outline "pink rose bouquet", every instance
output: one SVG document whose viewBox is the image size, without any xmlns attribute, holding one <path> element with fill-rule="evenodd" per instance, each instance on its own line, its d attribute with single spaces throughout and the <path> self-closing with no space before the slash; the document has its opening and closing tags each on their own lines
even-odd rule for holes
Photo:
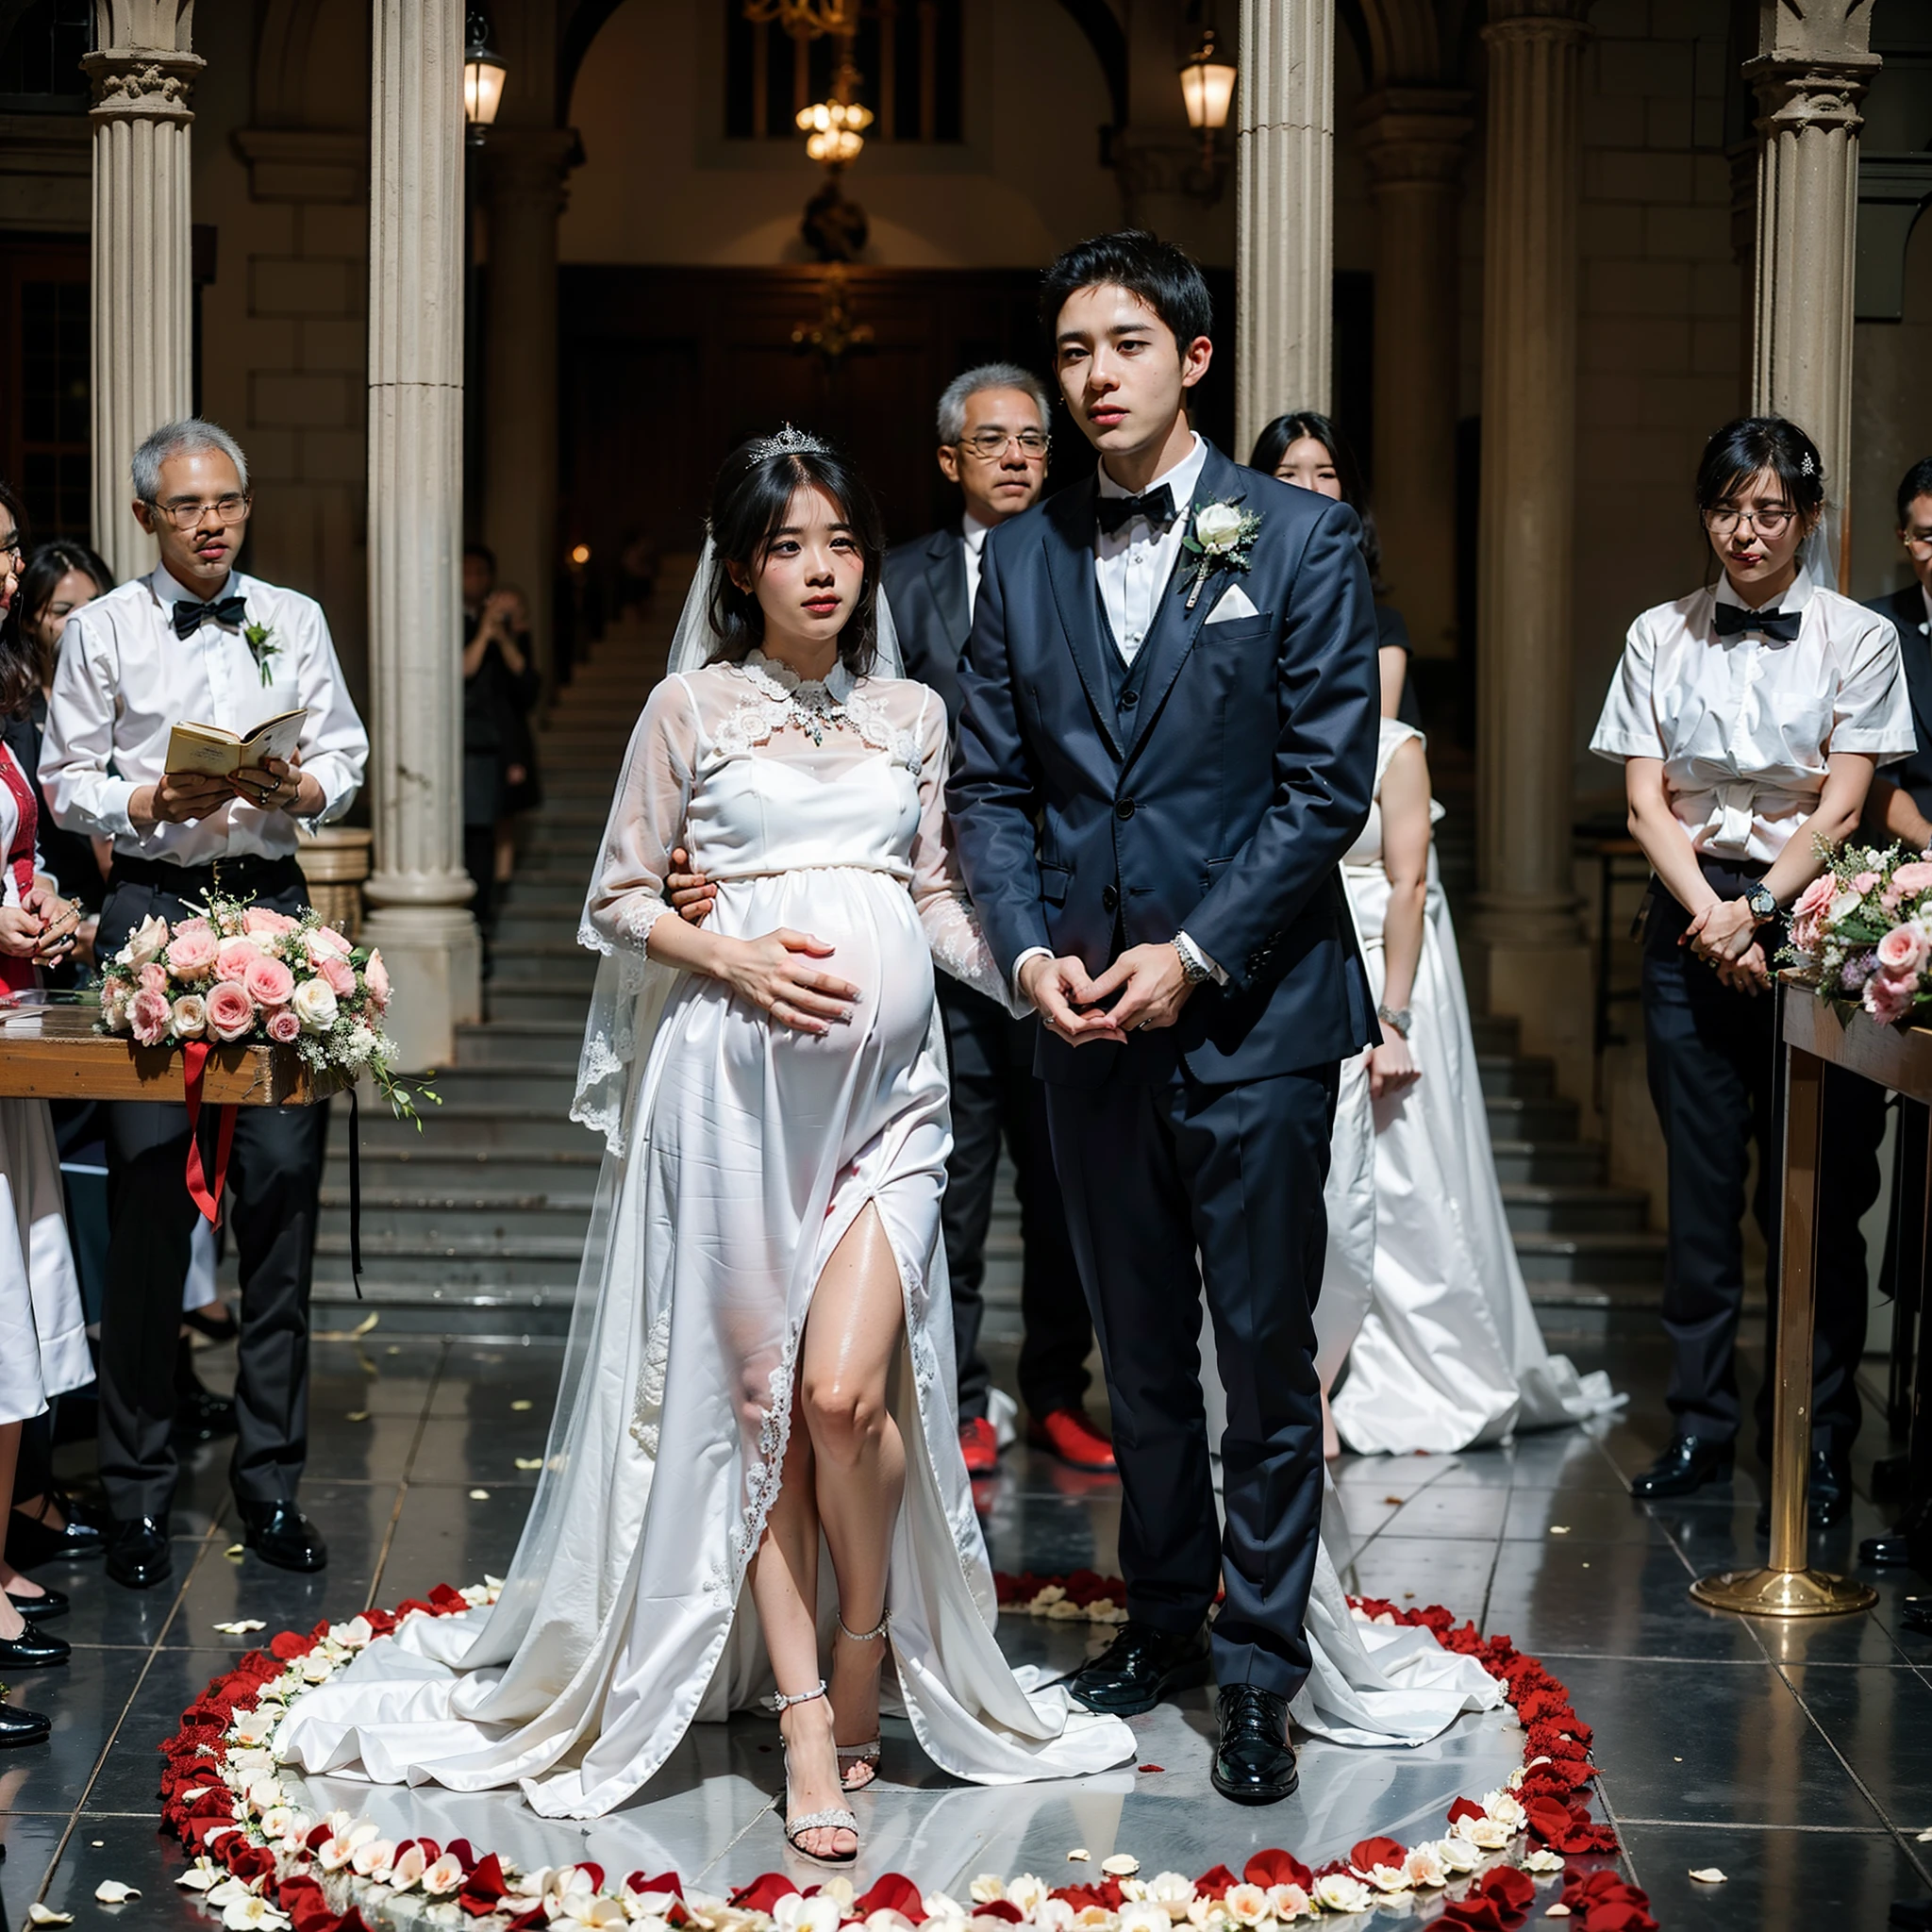
<svg viewBox="0 0 1932 1932">
<path fill-rule="evenodd" d="M 1858 1008 L 1881 1024 L 1908 1021 L 1932 994 L 1932 855 L 1850 845 L 1824 856 L 1827 869 L 1805 890 L 1791 909 L 1789 947 L 1781 957 L 1807 983 L 1841 1008 Z"/>
<path fill-rule="evenodd" d="M 104 968 L 100 1030 L 128 1038 L 141 1048 L 175 1047 L 192 1041 L 273 1045 L 295 1052 L 311 1070 L 370 1074 L 398 1116 L 418 1121 L 413 1095 L 396 1084 L 392 1070 L 396 1048 L 381 1027 L 392 989 L 380 955 L 360 947 L 310 911 L 295 917 L 215 895 L 204 912 L 173 924 L 151 917 Z"/>
</svg>

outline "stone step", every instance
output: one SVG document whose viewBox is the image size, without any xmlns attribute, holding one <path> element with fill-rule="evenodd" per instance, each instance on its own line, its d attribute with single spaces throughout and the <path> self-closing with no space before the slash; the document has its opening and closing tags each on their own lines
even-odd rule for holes
<svg viewBox="0 0 1932 1932">
<path fill-rule="evenodd" d="M 1476 1065 L 1484 1096 L 1497 1098 L 1514 1096 L 1532 1100 L 1551 1097 L 1555 1091 L 1555 1062 L 1547 1058 L 1514 1055 L 1486 1055 L 1478 1053 Z"/>
<path fill-rule="evenodd" d="M 531 912 L 554 921 L 561 921 L 564 934 L 574 939 L 587 890 L 588 871 L 581 876 L 569 876 L 560 870 L 554 872 L 528 872 L 506 890 L 499 902 L 504 914 Z"/>
<path fill-rule="evenodd" d="M 1486 1108 L 1491 1140 L 1544 1141 L 1573 1141 L 1576 1138 L 1577 1109 L 1575 1102 L 1555 1097 L 1531 1098 L 1506 1095 L 1486 1097 Z"/>
<path fill-rule="evenodd" d="M 361 1247 L 365 1274 L 423 1289 L 525 1289 L 559 1292 L 575 1288 L 584 1246 L 582 1237 L 522 1236 L 508 1241 L 483 1235 L 468 1235 L 435 1244 L 418 1241 L 410 1236 L 373 1234 L 365 1228 Z M 318 1231 L 315 1254 L 316 1279 L 352 1280 L 349 1241 L 346 1231 Z"/>
<path fill-rule="evenodd" d="M 536 1194 L 589 1200 L 593 1196 L 603 1155 L 602 1141 L 586 1131 L 579 1130 L 577 1146 L 540 1148 L 526 1144 L 421 1148 L 363 1142 L 361 1170 L 364 1191 L 458 1195 L 467 1191 Z M 346 1201 L 346 1140 L 331 1150 L 338 1159 L 326 1172 L 325 1184 Z"/>
<path fill-rule="evenodd" d="M 555 942 L 524 942 L 492 950 L 491 987 L 509 986 L 575 993 L 586 1000 L 594 984 L 598 956 L 567 941 Z"/>
<path fill-rule="evenodd" d="M 527 1148 L 535 1150 L 579 1151 L 600 1145 L 589 1130 L 561 1114 L 534 1113 L 525 1106 L 491 1101 L 463 1100 L 439 1107 L 424 1105 L 421 1135 L 412 1124 L 372 1108 L 363 1112 L 361 1125 L 362 1145 L 385 1149 L 408 1147 L 436 1154 L 468 1154 L 482 1148 Z M 346 1159 L 349 1120 L 345 1108 L 332 1108 L 328 1142 L 332 1161 L 338 1151 Z"/>
<path fill-rule="evenodd" d="M 1645 1229 L 1648 1201 L 1642 1190 L 1601 1185 L 1507 1183 L 1501 1190 L 1508 1224 L 1513 1234 L 1642 1233 Z"/>
<path fill-rule="evenodd" d="M 520 1252 L 532 1238 L 575 1242 L 579 1254 L 588 1232 L 593 1201 L 587 1191 L 579 1199 L 501 1191 L 454 1193 L 427 1192 L 419 1194 L 364 1188 L 361 1203 L 361 1227 L 365 1255 L 375 1241 L 436 1251 L 473 1241 L 493 1242 L 504 1252 Z M 348 1189 L 332 1185 L 322 1190 L 319 1234 L 347 1236 L 349 1225 Z"/>
<path fill-rule="evenodd" d="M 456 1065 L 465 1071 L 482 1068 L 575 1072 L 580 1055 L 583 1030 L 580 1020 L 521 1020 L 459 1024 L 457 1028 Z"/>
<path fill-rule="evenodd" d="M 575 1288 L 485 1287 L 397 1280 L 367 1268 L 358 1293 L 345 1259 L 337 1274 L 325 1275 L 319 1264 L 310 1300 L 315 1309 L 314 1331 L 319 1335 L 353 1335 L 374 1314 L 383 1334 L 458 1333 L 471 1339 L 559 1340 L 569 1329 Z"/>
<path fill-rule="evenodd" d="M 1602 1182 L 1605 1170 L 1605 1151 L 1599 1143 L 1572 1141 L 1536 1141 L 1492 1137 L 1491 1151 L 1499 1182 L 1504 1184 L 1591 1185 Z"/>
<path fill-rule="evenodd" d="M 1651 1233 L 1591 1233 L 1584 1234 L 1517 1234 L 1514 1244 L 1525 1281 L 1560 1281 L 1603 1284 L 1661 1282 L 1666 1241 L 1662 1235 Z"/>
<path fill-rule="evenodd" d="M 473 1103 L 504 1103 L 552 1115 L 567 1114 L 575 1083 L 575 1057 L 562 1066 L 458 1065 L 439 1072 L 433 1086 L 446 1106 Z"/>
<path fill-rule="evenodd" d="M 1520 1039 L 1520 1022 L 1511 1015 L 1472 1015 L 1472 1027 L 1476 1050 L 1479 1055 L 1513 1055 L 1518 1051 Z"/>
<path fill-rule="evenodd" d="M 588 991 L 582 989 L 551 990 L 539 983 L 503 985 L 486 981 L 484 994 L 486 1014 L 490 1022 L 533 1020 L 573 1023 L 581 1033 L 588 1016 Z"/>
</svg>

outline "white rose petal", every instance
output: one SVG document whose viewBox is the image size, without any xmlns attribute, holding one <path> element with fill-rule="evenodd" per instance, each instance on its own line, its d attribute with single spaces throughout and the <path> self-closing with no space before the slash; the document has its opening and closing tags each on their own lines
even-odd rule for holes
<svg viewBox="0 0 1932 1932">
<path fill-rule="evenodd" d="M 142 1896 L 140 1890 L 115 1880 L 108 1879 L 100 1882 L 95 1889 L 94 1896 L 99 1903 L 117 1907 L 129 1899 Z"/>
<path fill-rule="evenodd" d="M 1242 522 L 1242 513 L 1236 505 L 1223 503 L 1203 506 L 1194 516 L 1193 534 L 1203 548 L 1210 552 L 1225 551 L 1237 541 Z"/>
<path fill-rule="evenodd" d="M 1484 1862 L 1484 1854 L 1466 1839 L 1452 1836 L 1442 1840 L 1431 1841 L 1429 1847 L 1450 1872 L 1460 1874 L 1475 1871 Z"/>
<path fill-rule="evenodd" d="M 1572 1915 L 1572 1909 L 1559 1901 L 1551 1905 L 1542 1916 L 1546 1918 L 1566 1918 Z"/>
<path fill-rule="evenodd" d="M 225 1908 L 222 1923 L 231 1932 L 250 1932 L 250 1928 L 261 1928 L 261 1932 L 279 1932 L 291 1923 L 288 1917 L 279 1911 L 261 1896 L 251 1893 L 245 1900 L 238 1901 Z"/>
<path fill-rule="evenodd" d="M 226 1874 L 222 1872 L 206 1857 L 199 1857 L 191 1868 L 177 1875 L 175 1882 L 178 1887 L 206 1893 L 225 1881 Z"/>
<path fill-rule="evenodd" d="M 974 1877 L 969 1888 L 969 1896 L 974 1904 L 989 1904 L 1002 1899 L 1006 1895 L 1003 1878 L 998 1875 L 989 1874 Z"/>
<path fill-rule="evenodd" d="M 1331 1874 L 1317 1880 L 1313 1895 L 1316 1903 L 1325 1910 L 1341 1913 L 1366 1911 L 1375 1902 L 1368 1885 L 1345 1874 Z"/>
<path fill-rule="evenodd" d="M 265 1623 L 258 1619 L 242 1619 L 234 1621 L 215 1623 L 212 1626 L 219 1633 L 233 1636 L 243 1636 L 266 1628 Z"/>
<path fill-rule="evenodd" d="M 1170 1932 L 1171 1923 L 1164 1908 L 1151 1902 L 1140 1901 L 1125 1904 L 1118 1915 L 1119 1932 Z"/>
<path fill-rule="evenodd" d="M 1522 1861 L 1523 1869 L 1533 1874 L 1545 1874 L 1562 1871 L 1565 1867 L 1565 1861 L 1562 1856 L 1547 1848 L 1540 1848 L 1525 1857 Z"/>
<path fill-rule="evenodd" d="M 73 1924 L 74 1915 L 54 1910 L 35 1900 L 28 1907 L 28 1924 L 38 1926 L 60 1926 Z"/>
<path fill-rule="evenodd" d="M 1313 1915 L 1315 1907 L 1307 1893 L 1300 1886 L 1290 1883 L 1271 1887 L 1268 1893 L 1271 1907 L 1275 1919 L 1283 1923 L 1291 1923 L 1301 1917 Z"/>
<path fill-rule="evenodd" d="M 1721 1869 L 1714 1867 L 1690 1869 L 1689 1875 L 1692 1881 L 1706 1885 L 1718 1885 L 1727 1882 L 1727 1875 Z"/>
<path fill-rule="evenodd" d="M 1066 1855 L 1068 1861 L 1088 1861 L 1091 1856 L 1087 1848 L 1075 1848 L 1069 1851 Z"/>
<path fill-rule="evenodd" d="M 966 1916 L 965 1908 L 944 1892 L 936 1892 L 922 1898 L 922 1907 L 926 1922 L 963 1922 Z"/>
<path fill-rule="evenodd" d="M 1105 1873 L 1119 1877 L 1124 1877 L 1139 1872 L 1140 1867 L 1139 1860 L 1130 1855 L 1117 1853 L 1103 1859 L 1101 1868 Z"/>
<path fill-rule="evenodd" d="M 1224 1894 L 1222 1902 L 1228 1915 L 1240 1925 L 1255 1926 L 1270 1915 L 1271 1907 L 1266 1891 L 1259 1886 L 1243 1883 L 1230 1887 Z"/>
<path fill-rule="evenodd" d="M 334 1024 L 338 1011 L 336 995 L 325 980 L 314 977 L 298 985 L 291 1002 L 291 1008 L 306 1032 L 322 1033 Z"/>
<path fill-rule="evenodd" d="M 1031 1874 L 1021 1874 L 1007 1883 L 1006 1898 L 1030 1919 L 1047 1897 L 1049 1889 L 1043 1879 Z"/>
</svg>

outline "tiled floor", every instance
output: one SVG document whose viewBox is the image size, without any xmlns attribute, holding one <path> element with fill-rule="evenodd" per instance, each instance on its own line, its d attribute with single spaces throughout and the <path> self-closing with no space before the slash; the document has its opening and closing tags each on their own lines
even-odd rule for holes
<svg viewBox="0 0 1932 1932">
<path fill-rule="evenodd" d="M 1663 1438 L 1660 1351 L 1646 1316 L 1554 1315 L 1579 1330 L 1551 1337 L 1585 1368 L 1606 1366 L 1633 1397 L 1629 1414 L 1594 1439 L 1572 1432 L 1457 1457 L 1344 1461 L 1337 1470 L 1361 1590 L 1404 1600 L 1442 1602 L 1544 1658 L 1595 1728 L 1602 1796 L 1621 1830 L 1629 1865 L 1665 1927 L 1883 1926 L 1888 1900 L 1932 1892 L 1932 1847 L 1915 1840 L 1932 1821 L 1932 1642 L 1899 1630 L 1896 1611 L 1910 1583 L 1880 1576 L 1881 1607 L 1869 1618 L 1781 1629 L 1702 1612 L 1685 1594 L 1694 1574 L 1754 1555 L 1755 1478 L 1692 1502 L 1647 1511 L 1628 1502 L 1623 1479 Z M 137 1597 L 85 1565 L 51 1578 L 74 1591 L 72 1667 L 20 1676 L 16 1699 L 56 1718 L 53 1743 L 0 1758 L 0 1891 L 14 1927 L 36 1897 L 89 1924 L 187 1925 L 202 1917 L 170 1883 L 180 1856 L 155 1833 L 155 1746 L 203 1683 L 251 1641 L 220 1636 L 216 1622 L 260 1616 L 274 1631 L 505 1569 L 534 1476 L 516 1466 L 541 1453 L 559 1350 L 381 1333 L 359 1340 L 318 1344 L 312 1470 L 304 1499 L 332 1545 L 327 1573 L 299 1579 L 231 1555 L 223 1448 L 203 1452 L 178 1500 L 176 1587 Z M 1373 1830 L 1410 1840 L 1434 1833 L 1452 1795 L 1486 1789 L 1514 1759 L 1512 1734 L 1496 1719 L 1469 1720 L 1431 1748 L 1398 1755 L 1307 1746 L 1297 1799 L 1259 1813 L 1224 1805 L 1206 1787 L 1207 1695 L 1200 1692 L 1138 1722 L 1147 1771 L 998 1791 L 950 1785 L 889 1724 L 883 1789 L 866 1804 L 861 1874 L 897 1868 L 951 1890 L 984 1869 L 1064 1874 L 1073 1845 L 1195 1871 L 1273 1842 L 1322 1859 Z M 545 1825 L 507 1800 L 335 1788 L 395 1835 L 468 1836 L 533 1864 L 592 1857 L 619 1870 L 676 1868 L 695 1887 L 784 1866 L 774 1727 L 747 1718 L 691 1738 L 640 1801 L 587 1830 Z M 996 1564 L 1041 1571 L 1113 1564 L 1118 1489 L 1014 1449 L 981 1499 Z M 1008 1618 L 1002 1636 L 1016 1657 L 1066 1667 L 1093 1641 L 1083 1628 Z M 1820 1558 L 1843 1567 L 1882 1516 L 1862 1499 L 1849 1527 L 1821 1541 Z M 141 1886 L 142 1900 L 108 1909 L 92 1896 L 104 1876 Z M 1692 1885 L 1688 1872 L 1715 1864 L 1730 1875 L 1722 1888 Z"/>
</svg>

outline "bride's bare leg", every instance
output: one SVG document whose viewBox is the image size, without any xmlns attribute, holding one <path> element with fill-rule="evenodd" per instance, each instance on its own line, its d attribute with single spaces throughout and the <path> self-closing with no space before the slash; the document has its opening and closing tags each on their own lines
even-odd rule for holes
<svg viewBox="0 0 1932 1932">
<path fill-rule="evenodd" d="M 904 1315 L 899 1274 L 877 1208 L 869 1203 L 836 1248 L 816 1287 L 802 1350 L 801 1406 L 815 1453 L 817 1507 L 837 1577 L 841 1621 L 853 1632 L 871 1632 L 884 1618 L 889 1555 L 905 1483 L 905 1444 L 888 1405 L 888 1378 L 902 1340 Z M 831 1692 L 839 1744 L 860 1745 L 878 1736 L 878 1683 L 885 1641 L 856 1641 L 841 1636 L 834 1643 Z M 848 1790 L 871 1781 L 871 1768 L 857 1764 L 850 1769 Z"/>
<path fill-rule="evenodd" d="M 817 1569 L 820 1526 L 814 1495 L 812 1441 L 802 1417 L 802 1405 L 795 1405 L 778 1495 L 768 1513 L 764 1533 L 750 1571 L 751 1589 L 779 1692 L 793 1695 L 810 1690 L 820 1680 L 816 1622 Z M 822 1698 L 790 1707 L 780 1712 L 780 1726 L 788 1746 L 791 1810 L 797 1817 L 841 1807 L 843 1801 L 838 1774 L 831 1707 Z M 826 1827 L 802 1834 L 802 1845 L 816 1857 L 841 1857 L 856 1849 L 856 1836 L 850 1829 Z"/>
</svg>

